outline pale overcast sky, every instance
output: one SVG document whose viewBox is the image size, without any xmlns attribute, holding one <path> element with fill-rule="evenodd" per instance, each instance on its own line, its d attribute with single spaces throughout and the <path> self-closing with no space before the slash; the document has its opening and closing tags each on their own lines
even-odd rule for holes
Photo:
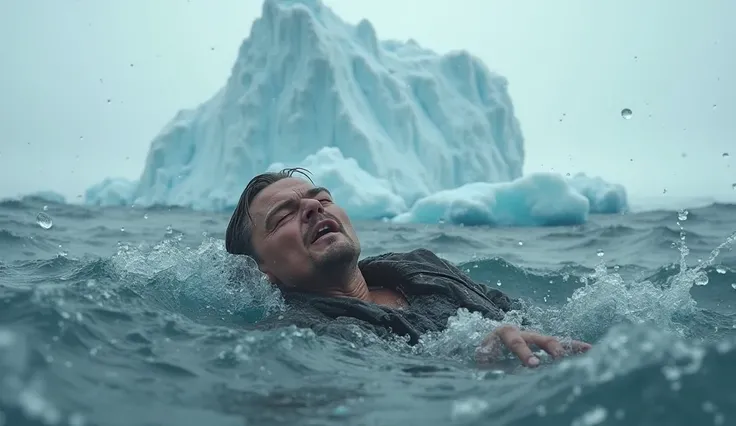
<svg viewBox="0 0 736 426">
<path fill-rule="evenodd" d="M 439 52 L 462 48 L 481 58 L 490 69 L 508 78 L 514 104 L 526 141 L 526 173 L 544 170 L 575 173 L 581 171 L 624 184 L 634 197 L 660 196 L 666 188 L 668 196 L 706 196 L 736 200 L 736 115 L 736 2 L 729 0 L 599 0 L 325 0 L 336 13 L 353 24 L 365 17 L 375 26 L 379 38 L 412 39 Z M 214 94 L 225 83 L 239 46 L 261 10 L 261 0 L 22 0 L 0 0 L 0 94 L 0 198 L 46 189 L 60 192 L 72 201 L 88 187 L 108 176 L 139 178 L 151 140 L 179 109 L 194 107 Z M 624 121 L 619 114 L 622 108 L 632 108 L 633 118 Z"/>
</svg>

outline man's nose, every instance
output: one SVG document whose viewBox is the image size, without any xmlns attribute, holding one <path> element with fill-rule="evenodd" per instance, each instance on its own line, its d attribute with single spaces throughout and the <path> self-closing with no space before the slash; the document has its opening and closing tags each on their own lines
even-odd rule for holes
<svg viewBox="0 0 736 426">
<path fill-rule="evenodd" d="M 302 220 L 306 222 L 311 220 L 315 214 L 320 214 L 324 213 L 324 209 L 321 202 L 317 200 L 313 199 L 303 199 Z"/>
</svg>

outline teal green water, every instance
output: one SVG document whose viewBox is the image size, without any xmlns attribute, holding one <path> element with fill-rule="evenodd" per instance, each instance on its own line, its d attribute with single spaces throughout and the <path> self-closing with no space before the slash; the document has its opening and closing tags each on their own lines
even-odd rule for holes
<svg viewBox="0 0 736 426">
<path fill-rule="evenodd" d="M 736 371 L 736 257 L 728 245 L 719 248 L 736 229 L 736 205 L 716 205 L 691 211 L 680 225 L 685 229 L 683 247 L 677 213 L 665 211 L 613 216 L 594 216 L 587 225 L 575 227 L 495 229 L 444 226 L 398 226 L 383 222 L 357 223 L 365 255 L 425 247 L 457 263 L 479 282 L 495 286 L 525 301 L 524 313 L 542 332 L 584 339 L 595 344 L 590 353 L 558 362 L 545 359 L 543 367 L 527 371 L 511 359 L 491 368 L 474 365 L 473 350 L 494 324 L 470 313 L 460 311 L 444 333 L 427 336 L 415 347 L 356 331 L 351 340 L 334 340 L 292 327 L 266 333 L 248 330 L 263 314 L 283 308 L 279 295 L 265 283 L 247 261 L 225 254 L 222 239 L 228 216 L 175 209 L 106 209 L 50 204 L 28 199 L 0 204 L 0 417 L 8 424 L 187 425 L 381 425 L 410 424 L 577 425 L 728 424 L 736 420 L 736 392 L 731 383 Z M 48 214 L 54 224 L 47 230 L 36 223 L 38 213 Z"/>
</svg>

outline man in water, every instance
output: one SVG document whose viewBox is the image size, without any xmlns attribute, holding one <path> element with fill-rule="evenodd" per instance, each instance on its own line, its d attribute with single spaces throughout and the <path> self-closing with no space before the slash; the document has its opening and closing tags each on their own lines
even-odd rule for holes
<svg viewBox="0 0 736 426">
<path fill-rule="evenodd" d="M 294 168 L 255 176 L 244 190 L 226 231 L 226 248 L 229 253 L 251 256 L 271 283 L 280 289 L 289 307 L 272 325 L 295 325 L 314 329 L 317 333 L 334 334 L 346 333 L 347 324 L 357 325 L 383 336 L 393 335 L 408 336 L 410 344 L 416 344 L 421 334 L 445 329 L 448 320 L 461 307 L 496 321 L 503 320 L 505 313 L 514 309 L 516 302 L 498 290 L 476 283 L 456 267 L 428 250 L 420 249 L 405 253 L 391 253 L 359 260 L 360 242 L 345 211 L 334 202 L 328 189 L 314 186 L 305 169 Z M 569 354 L 588 351 L 590 345 L 579 341 L 561 342 L 556 338 L 521 329 L 511 325 L 502 325 L 491 332 L 475 353 L 479 361 L 492 361 L 501 356 L 503 346 L 517 356 L 525 366 L 536 367 L 540 362 L 530 348 L 536 346 L 556 358 Z M 294 173 L 299 173 L 308 179 L 296 178 Z"/>
</svg>

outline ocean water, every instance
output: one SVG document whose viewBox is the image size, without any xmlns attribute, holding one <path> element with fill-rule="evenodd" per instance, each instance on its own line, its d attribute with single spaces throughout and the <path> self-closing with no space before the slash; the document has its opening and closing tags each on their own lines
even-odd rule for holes
<svg viewBox="0 0 736 426">
<path fill-rule="evenodd" d="M 364 255 L 426 247 L 457 263 L 478 281 L 524 299 L 523 314 L 542 332 L 593 342 L 590 353 L 554 362 L 546 358 L 539 369 L 524 369 L 513 358 L 488 368 L 475 365 L 472 351 L 495 324 L 467 312 L 459 312 L 443 333 L 427 336 L 414 348 L 399 339 L 386 342 L 356 331 L 351 341 L 330 340 L 293 327 L 264 333 L 252 326 L 262 315 L 282 309 L 280 296 L 265 283 L 247 260 L 226 255 L 222 236 L 230 215 L 195 212 L 181 209 L 99 208 L 53 204 L 35 198 L 0 203 L 0 424 L 139 425 L 547 425 L 736 425 L 736 255 L 732 249 L 736 227 L 736 205 L 715 205 L 686 212 L 665 211 L 594 217 L 585 226 L 538 228 L 470 228 L 441 224 L 412 226 L 378 222 L 356 223 Z M 507 321 L 519 321 L 516 312 Z"/>
</svg>

